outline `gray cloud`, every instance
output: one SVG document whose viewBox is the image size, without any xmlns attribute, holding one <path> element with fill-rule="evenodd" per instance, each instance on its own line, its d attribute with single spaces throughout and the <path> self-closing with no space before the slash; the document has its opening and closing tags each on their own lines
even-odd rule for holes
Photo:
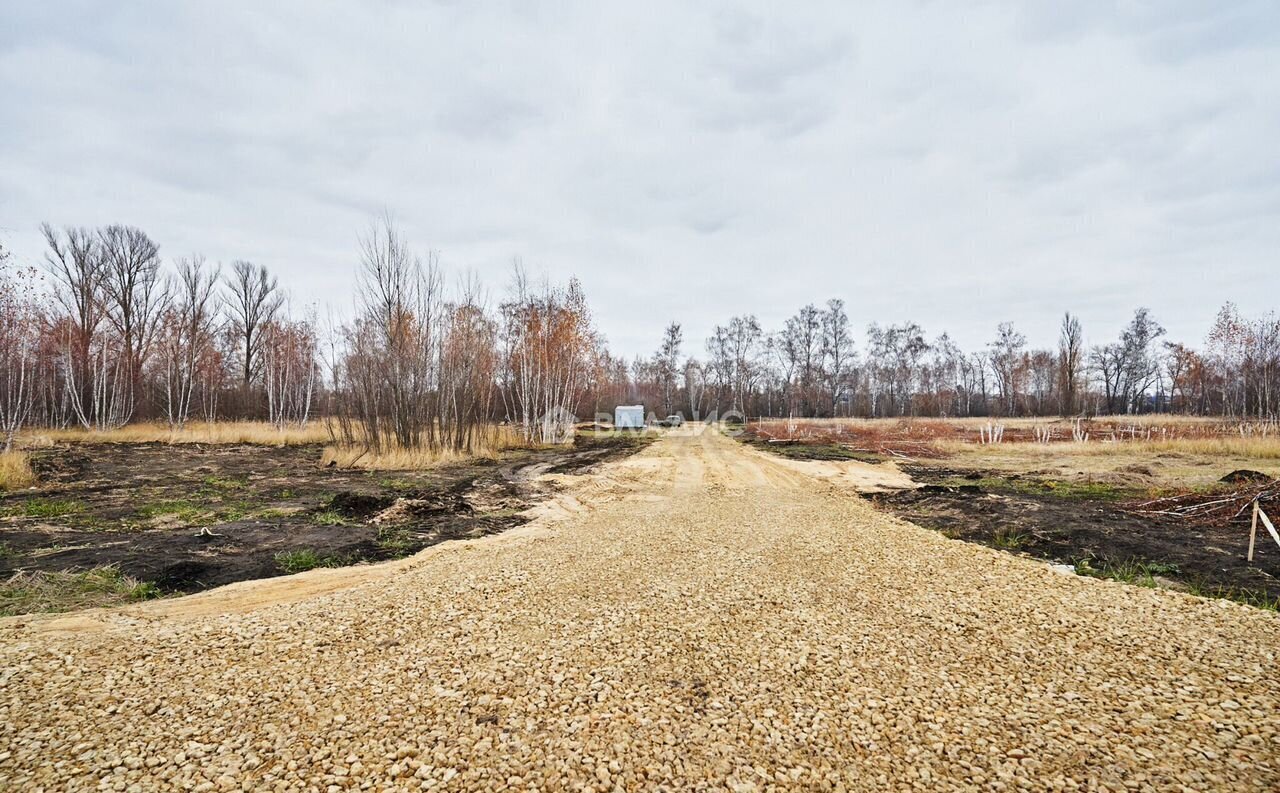
<svg viewBox="0 0 1280 793">
<path fill-rule="evenodd" d="M 7 7 L 0 44 L 0 235 L 23 258 L 39 259 L 38 223 L 130 222 L 148 229 L 171 257 L 201 251 L 214 260 L 254 259 L 277 270 L 299 300 L 348 305 L 356 235 L 384 208 L 393 210 L 419 248 L 439 250 L 444 265 L 475 271 L 500 290 L 515 256 L 556 278 L 579 274 L 614 348 L 628 354 L 650 351 L 666 321 L 681 320 L 694 353 L 712 326 L 742 311 L 775 326 L 803 303 L 843 297 L 857 325 L 912 318 L 969 346 L 984 344 L 999 319 L 1013 319 L 1038 343 L 1050 343 L 1061 310 L 1079 311 L 1096 338 L 1116 332 L 1136 304 L 1150 305 L 1175 337 L 1197 340 L 1226 298 L 1253 312 L 1274 307 L 1280 244 L 1280 11 L 1270 2 L 891 4 L 744 5 L 346 2 L 109 4 L 57 1 Z"/>
</svg>

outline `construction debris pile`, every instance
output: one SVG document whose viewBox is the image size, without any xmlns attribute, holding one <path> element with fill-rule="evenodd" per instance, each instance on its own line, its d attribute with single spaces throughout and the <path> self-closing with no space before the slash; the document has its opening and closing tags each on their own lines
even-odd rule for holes
<svg viewBox="0 0 1280 793">
<path fill-rule="evenodd" d="M 1254 501 L 1259 502 L 1264 509 L 1280 511 L 1280 481 L 1258 471 L 1233 471 L 1219 481 L 1235 488 L 1182 493 L 1155 499 L 1122 505 L 1126 511 L 1137 514 L 1165 516 L 1193 520 L 1199 523 L 1221 525 L 1235 521 L 1249 521 Z"/>
</svg>

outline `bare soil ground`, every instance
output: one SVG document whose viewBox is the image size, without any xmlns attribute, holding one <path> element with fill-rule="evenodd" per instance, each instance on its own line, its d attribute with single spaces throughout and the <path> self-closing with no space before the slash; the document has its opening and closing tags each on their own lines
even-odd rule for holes
<svg viewBox="0 0 1280 793">
<path fill-rule="evenodd" d="M 540 473 L 578 471 L 638 448 L 637 442 L 611 443 L 593 440 L 565 450 L 513 450 L 496 459 L 444 465 L 420 471 L 363 471 L 320 466 L 320 446 L 215 445 L 146 443 L 71 443 L 33 452 L 31 463 L 42 481 L 39 489 L 0 496 L 0 582 L 19 571 L 71 571 L 111 565 L 130 578 L 154 584 L 157 594 L 189 593 L 237 581 L 275 576 L 309 566 L 335 566 L 402 557 L 441 541 L 490 535 L 527 522 L 526 510 L 551 492 Z"/>
<path fill-rule="evenodd" d="M 1229 495 L 1241 488 L 1218 481 L 1240 469 L 1253 470 L 1261 483 L 1280 475 L 1280 462 L 1265 443 L 1246 442 L 1225 446 L 1230 453 L 1199 450 L 1206 438 L 1239 438 L 1235 424 L 1216 420 L 1181 420 L 1164 427 L 1141 428 L 1130 420 L 1112 419 L 1090 422 L 1092 433 L 1178 435 L 1189 438 L 1153 444 L 1140 440 L 1085 444 L 1070 443 L 1070 422 L 1014 421 L 1002 444 L 959 443 L 955 439 L 974 430 L 975 421 L 853 421 L 763 422 L 751 425 L 742 440 L 754 447 L 790 460 L 858 460 L 899 469 L 914 481 L 872 495 L 874 503 L 898 516 L 956 538 L 1075 566 L 1084 574 L 1111 577 L 1148 586 L 1168 586 L 1206 596 L 1225 597 L 1272 609 L 1280 608 L 1280 550 L 1260 527 L 1254 563 L 1246 562 L 1250 515 L 1245 498 L 1224 506 L 1224 514 L 1193 514 L 1179 518 L 1134 506 L 1158 496 L 1207 494 Z M 1033 440 L 1035 426 L 1056 427 L 1056 442 L 1040 443 Z M 1280 482 L 1275 483 L 1265 503 L 1280 513 Z"/>
<path fill-rule="evenodd" d="M 924 487 L 871 495 L 874 503 L 898 516 L 956 538 L 1072 565 L 1093 573 L 1134 578 L 1133 583 L 1179 587 L 1203 595 L 1232 597 L 1272 608 L 1280 601 L 1280 549 L 1262 533 L 1253 564 L 1247 563 L 1248 516 L 1228 522 L 1190 520 L 1138 514 L 1124 508 L 1128 501 L 1138 499 L 1137 493 L 1118 489 L 1051 487 L 1049 481 L 1034 477 L 1013 479 L 932 465 L 903 467 Z"/>
<path fill-rule="evenodd" d="M 563 487 L 530 525 L 495 536 L 436 545 L 407 560 L 239 584 L 195 596 L 69 616 L 28 616 L 0 621 L 0 788 L 63 790 L 311 789 L 455 790 L 1108 789 L 1270 790 L 1280 786 L 1280 617 L 1235 603 L 1060 574 L 1041 562 L 946 538 L 878 511 L 849 489 L 719 436 L 685 427 L 628 459 L 559 480 Z M 286 582 L 305 597 L 276 601 Z"/>
</svg>

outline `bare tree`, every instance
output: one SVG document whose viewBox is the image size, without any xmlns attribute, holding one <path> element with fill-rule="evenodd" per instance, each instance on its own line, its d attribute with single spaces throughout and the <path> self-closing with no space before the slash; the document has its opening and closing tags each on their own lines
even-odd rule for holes
<svg viewBox="0 0 1280 793">
<path fill-rule="evenodd" d="M 522 267 L 517 262 L 509 299 L 500 307 L 502 318 L 504 396 L 508 413 L 517 424 L 524 439 L 529 442 L 558 443 L 567 439 L 571 430 L 578 395 L 586 383 L 594 352 L 599 343 L 580 283 L 573 279 L 564 289 L 554 287 L 545 280 L 539 289 L 532 288 Z"/>
<path fill-rule="evenodd" d="M 1068 312 L 1063 315 L 1059 338 L 1058 357 L 1059 413 L 1064 416 L 1076 413 L 1081 376 L 1084 364 L 1084 343 L 1081 323 L 1077 317 Z"/>
<path fill-rule="evenodd" d="M 357 291 L 359 316 L 348 337 L 349 353 L 342 369 L 349 412 L 359 423 L 345 426 L 348 437 L 361 437 L 361 443 L 378 452 L 394 444 L 406 449 L 437 448 L 435 369 L 440 342 L 444 305 L 442 279 L 434 257 L 429 259 L 425 269 L 389 216 L 384 216 L 360 239 L 361 261 Z"/>
<path fill-rule="evenodd" d="M 727 393 L 730 410 L 744 412 L 749 409 L 749 397 L 760 375 L 760 361 L 763 350 L 763 332 L 758 320 L 754 315 L 732 317 L 727 326 L 717 326 L 712 337 L 707 340 L 707 347 L 712 360 L 712 371 L 721 390 Z M 723 404 L 723 393 L 717 403 Z"/>
<path fill-rule="evenodd" d="M 85 429 L 93 426 L 96 413 L 94 381 L 96 356 L 92 353 L 105 318 L 105 297 L 103 293 L 104 267 L 97 235 L 88 229 L 68 227 L 60 233 L 46 222 L 41 228 L 48 247 L 45 257 L 46 268 L 52 277 L 55 304 L 62 314 L 60 329 L 64 381 L 75 414 Z"/>
<path fill-rule="evenodd" d="M 262 331 L 265 325 L 274 319 L 283 302 L 283 296 L 279 293 L 277 279 L 269 275 L 266 267 L 239 260 L 233 262 L 225 283 L 226 295 L 224 299 L 231 329 L 236 342 L 239 373 L 242 387 L 247 391 L 261 374 Z"/>
<path fill-rule="evenodd" d="M 803 307 L 787 323 L 789 332 L 794 335 L 797 352 L 797 379 L 799 408 L 802 415 L 814 415 L 816 407 L 817 388 L 822 376 L 822 336 L 821 332 L 822 314 L 812 303 Z"/>
<path fill-rule="evenodd" d="M 848 400 L 849 380 L 856 358 L 850 325 L 843 300 L 832 299 L 827 301 L 827 308 L 822 317 L 822 336 L 821 347 L 824 371 L 826 375 L 828 396 L 832 415 L 838 415 L 840 405 Z"/>
<path fill-rule="evenodd" d="M 931 362 L 928 368 L 935 397 L 934 408 L 939 416 L 960 415 L 969 415 L 963 379 L 961 373 L 965 355 L 945 331 L 931 345 Z"/>
<path fill-rule="evenodd" d="M 7 265 L 8 253 L 0 247 L 0 436 L 3 440 L 0 450 L 7 452 L 11 450 L 15 438 L 31 413 L 37 391 L 36 379 L 38 360 L 39 329 L 42 322 L 42 309 L 34 288 L 35 274 L 29 270 L 14 273 Z"/>
<path fill-rule="evenodd" d="M 289 424 L 305 426 L 310 416 L 312 402 L 319 366 L 317 361 L 318 343 L 314 320 L 309 318 L 301 321 L 275 319 L 262 326 L 262 354 L 263 384 L 267 396 L 268 420 L 280 430 Z"/>
<path fill-rule="evenodd" d="M 1125 401 L 1124 390 L 1124 350 L 1121 344 L 1112 343 L 1092 347 L 1090 362 L 1103 387 L 1103 396 L 1106 413 L 1116 413 L 1119 405 Z"/>
<path fill-rule="evenodd" d="M 142 402 L 142 376 L 157 329 L 168 305 L 169 294 L 160 272 L 159 247 L 139 228 L 117 225 L 102 228 L 98 234 L 103 263 L 103 293 L 106 299 L 106 316 L 118 335 L 128 389 L 130 412 Z"/>
<path fill-rule="evenodd" d="M 788 415 L 793 415 L 798 408 L 797 403 L 795 376 L 802 356 L 800 341 L 793 322 L 789 320 L 782 330 L 768 336 L 765 342 L 765 352 L 771 363 L 771 368 L 777 376 L 777 389 L 779 392 L 780 409 Z"/>
<path fill-rule="evenodd" d="M 661 390 L 663 416 L 670 414 L 676 402 L 677 380 L 679 372 L 679 356 L 683 337 L 680 323 L 672 322 L 665 329 L 660 349 L 655 357 L 656 372 Z"/>
<path fill-rule="evenodd" d="M 441 446 L 459 452 L 471 452 L 481 443 L 493 406 L 495 380 L 499 366 L 497 350 L 497 325 L 487 311 L 479 283 L 469 279 L 462 286 L 460 299 L 447 307 L 439 358 L 439 391 Z"/>
<path fill-rule="evenodd" d="M 1060 390 L 1058 383 L 1058 357 L 1053 351 L 1042 349 L 1029 351 L 1023 355 L 1022 367 L 1025 373 L 1022 379 L 1024 387 L 1024 411 L 1033 415 L 1045 415 L 1051 411 L 1050 403 L 1055 403 Z"/>
<path fill-rule="evenodd" d="M 990 345 L 990 364 L 1000 393 L 1003 414 L 1011 416 L 1017 413 L 1017 402 L 1023 369 L 1026 340 L 1025 336 L 1015 330 L 1011 322 L 1003 322 L 998 325 L 997 337 Z"/>
<path fill-rule="evenodd" d="M 1132 413 L 1141 410 L 1146 396 L 1159 377 L 1161 366 L 1156 342 L 1165 332 L 1146 308 L 1139 308 L 1131 321 L 1122 332 L 1120 342 L 1095 349 L 1094 363 L 1103 380 L 1108 412 Z"/>
<path fill-rule="evenodd" d="M 445 294 L 441 272 L 433 256 L 423 266 L 388 216 L 381 219 L 362 238 L 357 320 L 347 330 L 347 347 L 334 366 L 338 433 L 345 441 L 378 453 L 388 449 L 475 451 L 487 437 L 498 367 L 497 324 L 486 308 L 479 283 L 473 279 L 461 282 L 457 300 L 450 302 Z M 268 368 L 272 394 L 286 395 L 278 386 L 281 371 L 273 351 Z M 292 370 L 304 372 L 301 358 Z"/>
<path fill-rule="evenodd" d="M 873 416 L 892 416 L 912 413 L 913 395 L 921 374 L 921 360 L 929 348 L 921 326 L 912 321 L 883 328 L 873 322 L 868 328 L 868 350 L 867 371 L 870 388 L 871 412 Z"/>
<path fill-rule="evenodd" d="M 203 257 L 198 255 L 178 261 L 177 273 L 170 288 L 173 298 L 165 314 L 157 337 L 158 363 L 156 370 L 163 413 L 171 428 L 182 429 L 191 414 L 193 399 L 202 378 L 207 376 L 209 369 L 208 362 L 214 352 L 217 318 L 216 287 L 219 275 L 218 268 L 208 269 Z"/>
<path fill-rule="evenodd" d="M 694 358 L 687 358 L 684 367 L 684 378 L 685 394 L 688 401 L 691 419 L 696 420 L 703 415 L 702 405 L 706 387 L 706 368 Z"/>
</svg>

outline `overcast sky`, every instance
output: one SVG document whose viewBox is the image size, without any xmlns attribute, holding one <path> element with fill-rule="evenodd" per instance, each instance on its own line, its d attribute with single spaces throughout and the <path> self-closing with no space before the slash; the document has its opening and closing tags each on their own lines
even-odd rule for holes
<svg viewBox="0 0 1280 793">
<path fill-rule="evenodd" d="M 736 313 L 754 313 L 771 329 L 805 303 L 843 297 L 855 327 L 912 319 L 971 348 L 987 343 L 1000 320 L 1013 320 L 1035 344 L 1052 344 L 1062 310 L 1079 312 L 1091 343 L 1116 334 L 1137 305 L 1149 305 L 1174 338 L 1199 341 L 1223 300 L 1253 314 L 1280 307 L 1280 7 L 1276 2 L 740 3 L 191 2 L 2 2 L 0 16 L 0 237 L 23 261 L 40 259 L 39 225 L 129 223 L 149 231 L 169 258 L 200 251 L 214 261 L 250 259 L 276 271 L 296 301 L 349 307 L 358 233 L 386 207 L 418 248 L 436 250 L 447 269 L 479 273 L 499 298 L 515 257 L 558 280 L 577 274 L 616 353 L 653 351 L 667 321 L 684 323 L 687 352 L 702 355 L 707 332 Z"/>
</svg>

